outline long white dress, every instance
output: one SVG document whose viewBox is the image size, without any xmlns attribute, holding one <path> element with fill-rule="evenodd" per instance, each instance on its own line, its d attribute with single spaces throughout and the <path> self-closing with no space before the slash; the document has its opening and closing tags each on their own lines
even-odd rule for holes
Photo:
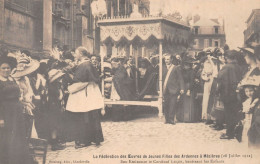
<svg viewBox="0 0 260 164">
<path fill-rule="evenodd" d="M 247 134 L 250 127 L 252 118 L 252 114 L 250 112 L 249 114 L 250 107 L 251 101 L 252 103 L 252 98 L 248 98 L 244 103 L 243 101 L 243 112 L 245 112 L 245 119 L 243 121 L 243 129 L 242 138 L 242 142 L 245 146 L 246 148 L 248 145 L 248 138 Z"/>
<path fill-rule="evenodd" d="M 203 70 L 201 74 L 201 78 L 205 81 L 204 84 L 204 88 L 202 104 L 202 120 L 210 120 L 212 119 L 210 113 L 208 113 L 208 108 L 210 95 L 213 82 L 214 78 L 216 78 L 218 74 L 218 68 L 217 64 L 216 64 L 212 61 L 212 57 L 208 56 L 208 58 L 204 63 L 204 65 Z"/>
</svg>

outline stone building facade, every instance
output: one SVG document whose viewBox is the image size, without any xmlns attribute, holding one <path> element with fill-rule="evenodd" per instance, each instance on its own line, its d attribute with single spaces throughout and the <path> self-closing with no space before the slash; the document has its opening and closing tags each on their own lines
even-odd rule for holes
<svg viewBox="0 0 260 164">
<path fill-rule="evenodd" d="M 252 42 L 260 43 L 260 9 L 254 9 L 250 15 L 246 22 L 247 26 L 246 30 L 244 32 L 244 41 L 245 45 L 250 44 Z"/>
<path fill-rule="evenodd" d="M 94 38 L 93 22 L 94 20 L 91 11 L 90 5 L 93 0 L 0 0 L 0 45 L 5 45 L 12 50 L 20 49 L 18 50 L 25 49 L 35 52 L 40 52 L 52 50 L 52 47 L 57 46 L 63 49 L 72 49 L 82 45 L 93 48 Z"/>
<path fill-rule="evenodd" d="M 191 25 L 192 27 L 193 51 L 197 52 L 201 51 L 205 48 L 212 47 L 224 47 L 224 46 L 226 42 L 226 36 L 224 26 L 224 21 L 222 22 L 221 23 L 219 19 L 212 19 L 200 18 L 199 16 L 195 16 L 193 19 L 193 23 Z"/>
</svg>

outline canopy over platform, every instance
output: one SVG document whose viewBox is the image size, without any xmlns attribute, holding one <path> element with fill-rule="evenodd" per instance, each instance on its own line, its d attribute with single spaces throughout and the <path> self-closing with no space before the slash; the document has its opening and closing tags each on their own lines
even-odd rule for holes
<svg viewBox="0 0 260 164">
<path fill-rule="evenodd" d="M 156 101 L 128 101 L 116 100 L 105 99 L 105 105 L 120 105 L 136 105 L 158 107 L 159 111 L 159 116 L 162 116 L 162 102 L 163 98 L 162 91 L 162 56 L 163 50 L 171 48 L 171 53 L 175 52 L 179 53 L 179 50 L 187 50 L 190 40 L 190 27 L 183 22 L 177 19 L 170 17 L 144 17 L 137 15 L 136 13 L 137 17 L 123 17 L 111 19 L 102 19 L 97 22 L 100 29 L 100 37 L 101 45 L 100 50 L 101 58 L 101 70 L 104 70 L 102 65 L 104 56 L 108 56 L 108 53 L 115 55 L 120 55 L 119 50 L 122 49 L 126 56 L 135 56 L 135 63 L 138 67 L 138 56 L 140 56 L 140 51 L 142 57 L 148 57 L 156 51 L 157 54 L 159 54 L 159 89 Z M 102 86 L 102 92 L 104 96 L 104 80 Z"/>
<path fill-rule="evenodd" d="M 100 28 L 100 38 L 103 43 L 108 39 L 110 39 L 115 42 L 120 42 L 121 39 L 126 39 L 129 41 L 133 41 L 137 37 L 141 38 L 144 42 L 152 36 L 159 40 L 167 39 L 173 42 L 173 43 L 177 43 L 188 44 L 189 40 L 190 32 L 190 27 L 186 25 L 182 22 L 169 18 L 165 17 L 143 17 L 141 18 L 126 18 L 106 19 L 98 20 L 98 24 Z"/>
</svg>

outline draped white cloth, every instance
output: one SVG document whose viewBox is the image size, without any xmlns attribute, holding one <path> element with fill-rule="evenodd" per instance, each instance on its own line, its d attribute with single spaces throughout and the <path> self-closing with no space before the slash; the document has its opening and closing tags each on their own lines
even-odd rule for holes
<svg viewBox="0 0 260 164">
<path fill-rule="evenodd" d="M 103 108 L 104 105 L 104 101 L 98 85 L 97 84 L 93 82 L 89 82 L 89 83 L 85 89 L 82 89 L 82 90 L 72 94 L 72 92 L 69 96 L 67 104 L 66 109 L 67 110 L 71 112 L 88 112 L 94 110 Z"/>
</svg>

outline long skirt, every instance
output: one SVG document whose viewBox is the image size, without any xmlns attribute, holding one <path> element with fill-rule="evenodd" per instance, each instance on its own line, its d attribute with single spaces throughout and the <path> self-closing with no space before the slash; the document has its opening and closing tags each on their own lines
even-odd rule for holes
<svg viewBox="0 0 260 164">
<path fill-rule="evenodd" d="M 213 79 L 210 79 L 210 81 L 204 83 L 204 90 L 203 94 L 202 109 L 202 120 L 206 120 L 211 119 L 211 118 L 208 112 L 209 99 L 211 90 L 211 86 L 212 86 Z"/>
<path fill-rule="evenodd" d="M 48 139 L 49 135 L 49 121 L 48 123 L 49 118 L 49 114 L 47 108 L 48 108 L 47 105 L 40 105 L 36 104 L 36 109 L 34 111 L 35 127 L 39 138 L 44 139 Z"/>
<path fill-rule="evenodd" d="M 197 119 L 198 113 L 197 115 L 198 111 L 196 111 L 196 109 L 194 105 L 194 94 L 192 91 L 190 96 L 184 95 L 182 97 L 180 101 L 180 107 L 177 115 L 177 119 L 182 122 L 196 122 L 200 119 L 198 117 Z"/>
<path fill-rule="evenodd" d="M 65 123 L 67 128 L 66 129 L 66 140 L 69 141 L 74 141 L 76 142 L 88 144 L 92 142 L 97 143 L 103 142 L 104 140 L 103 135 L 100 118 L 100 110 L 92 110 L 94 111 L 84 112 L 72 112 L 66 111 L 66 119 Z"/>
<path fill-rule="evenodd" d="M 90 111 L 84 114 L 84 122 L 85 128 L 82 129 L 85 129 L 85 134 L 83 134 L 82 138 L 84 143 L 88 144 L 88 143 L 92 142 L 97 143 L 103 142 L 104 140 L 101 124 L 100 117 L 100 110 L 92 110 L 94 111 Z"/>
<path fill-rule="evenodd" d="M 244 120 L 243 121 L 243 128 L 242 139 L 242 143 L 246 146 L 244 147 L 248 147 L 249 143 L 248 142 L 248 138 L 247 134 L 250 127 L 252 118 L 252 114 L 246 114 L 246 116 Z"/>
<path fill-rule="evenodd" d="M 207 111 L 207 113 L 210 117 L 213 109 L 213 108 L 216 95 L 217 87 L 217 81 L 214 77 L 211 87 L 209 97 Z"/>
<path fill-rule="evenodd" d="M 78 136 L 77 132 L 81 130 L 80 129 L 79 125 L 81 124 L 82 120 L 82 113 L 71 112 L 69 111 L 65 111 L 64 114 L 65 116 L 64 121 L 65 119 L 64 124 L 65 128 L 66 126 L 65 133 L 65 140 L 68 142 L 75 141 L 77 140 L 77 136 Z"/>
<path fill-rule="evenodd" d="M 32 160 L 29 155 L 29 148 L 28 141 L 26 138 L 26 131 L 24 114 L 22 112 L 22 108 L 23 108 L 19 101 L 6 101 L 3 105 L 5 117 L 4 122 L 5 120 L 4 128 L 0 128 L 0 136 L 1 134 L 0 141 L 0 164 L 17 164 L 22 162 L 25 163 L 29 164 L 33 161 Z"/>
</svg>

